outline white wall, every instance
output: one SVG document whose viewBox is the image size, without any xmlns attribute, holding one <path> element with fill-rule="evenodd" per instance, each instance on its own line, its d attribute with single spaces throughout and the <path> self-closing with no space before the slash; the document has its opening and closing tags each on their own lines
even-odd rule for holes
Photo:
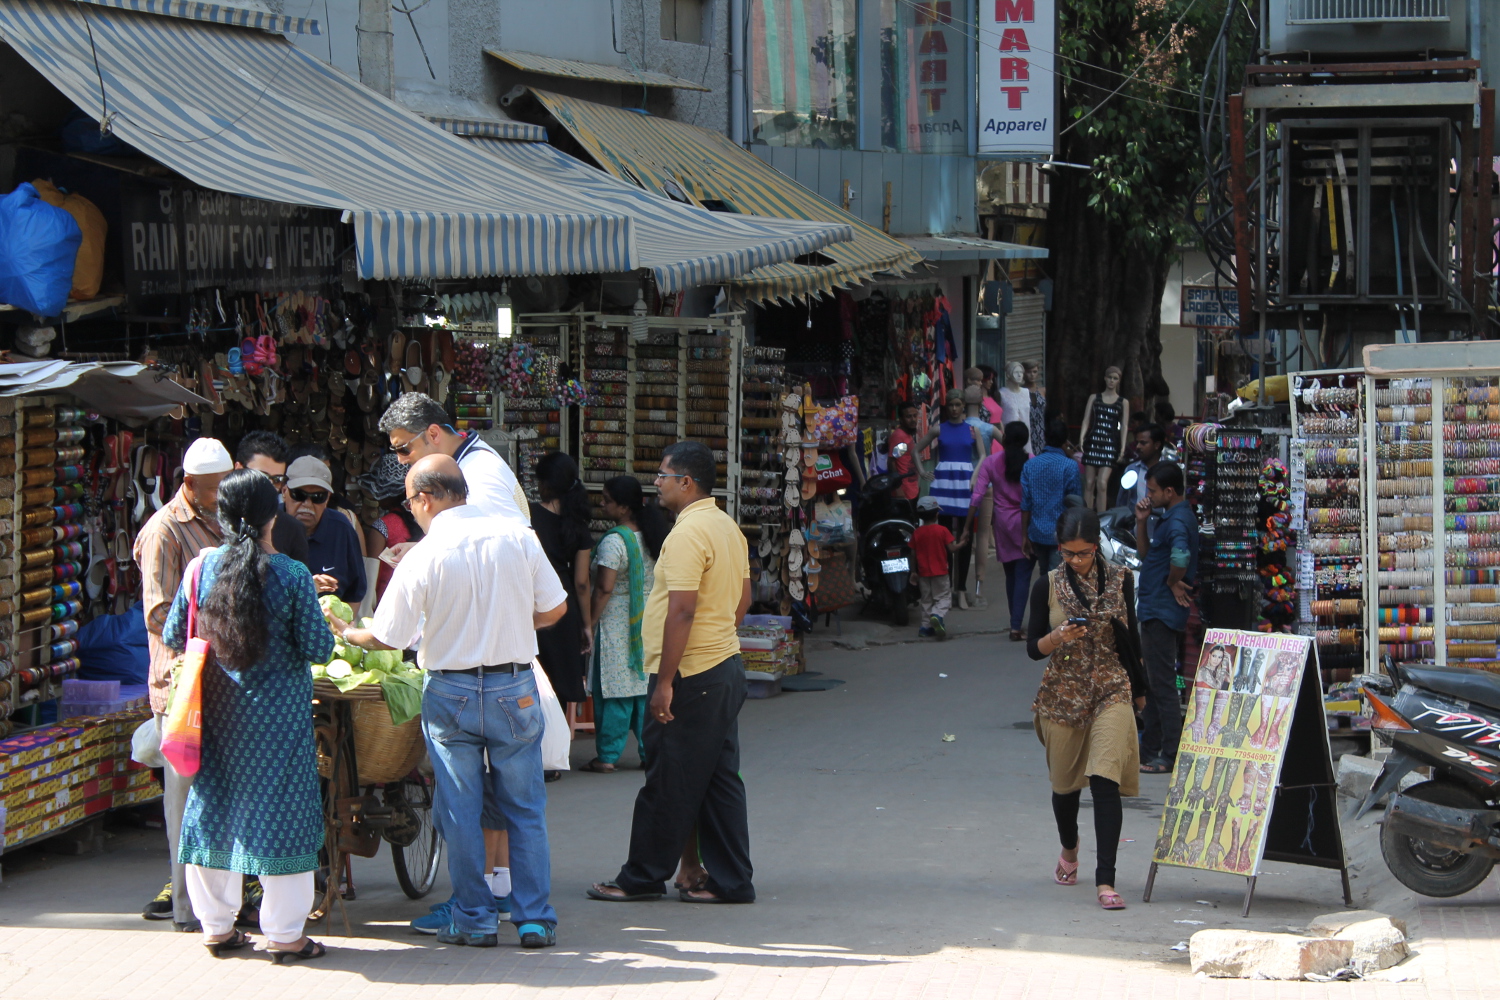
<svg viewBox="0 0 1500 1000">
<path fill-rule="evenodd" d="M 1160 313 L 1162 354 L 1161 359 L 1163 376 L 1169 386 L 1172 403 L 1179 417 L 1192 415 L 1200 386 L 1197 385 L 1197 365 L 1198 329 L 1179 325 L 1181 290 L 1183 284 L 1212 284 L 1213 271 L 1206 254 L 1199 250 L 1186 250 L 1170 270 L 1162 298 Z"/>
</svg>

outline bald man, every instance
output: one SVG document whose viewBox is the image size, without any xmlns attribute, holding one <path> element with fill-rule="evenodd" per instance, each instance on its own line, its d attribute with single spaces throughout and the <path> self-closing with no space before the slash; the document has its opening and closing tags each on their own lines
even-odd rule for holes
<svg viewBox="0 0 1500 1000">
<path fill-rule="evenodd" d="M 560 621 L 566 609 L 566 593 L 532 530 L 520 519 L 490 515 L 466 503 L 467 486 L 457 463 L 448 455 L 429 455 L 414 462 L 406 478 L 406 504 L 426 535 L 397 565 L 370 629 L 356 629 L 333 617 L 332 624 L 348 643 L 367 649 L 407 649 L 422 637 L 417 663 L 429 673 L 423 697 L 423 724 L 436 783 L 434 815 L 446 841 L 453 897 L 433 911 L 447 910 L 448 922 L 436 935 L 443 944 L 496 947 L 499 909 L 486 881 L 481 812 L 487 794 L 501 808 L 510 831 L 511 915 L 524 948 L 555 946 L 556 913 L 550 904 L 550 859 L 545 818 L 546 797 L 540 739 L 544 723 L 531 663 L 537 652 L 535 631 Z"/>
</svg>

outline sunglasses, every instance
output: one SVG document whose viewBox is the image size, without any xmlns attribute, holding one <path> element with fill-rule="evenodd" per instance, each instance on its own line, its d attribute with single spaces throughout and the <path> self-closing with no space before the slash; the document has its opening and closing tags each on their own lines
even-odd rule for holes
<svg viewBox="0 0 1500 1000">
<path fill-rule="evenodd" d="M 414 446 L 420 439 L 420 435 L 416 435 L 406 441 L 404 444 L 398 445 L 391 443 L 391 449 L 393 453 L 399 456 L 404 457 L 408 456 Z"/>
<path fill-rule="evenodd" d="M 278 475 L 269 475 L 267 476 L 276 487 L 280 488 L 285 486 L 289 477 L 285 474 Z"/>
<path fill-rule="evenodd" d="M 292 500 L 298 503 L 320 505 L 327 503 L 330 498 L 330 492 L 322 490 L 307 490 L 298 488 L 290 490 L 289 495 Z"/>
</svg>

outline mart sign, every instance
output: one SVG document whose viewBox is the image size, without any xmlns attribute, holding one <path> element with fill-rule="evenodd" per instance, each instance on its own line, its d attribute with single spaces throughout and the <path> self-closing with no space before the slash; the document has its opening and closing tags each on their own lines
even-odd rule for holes
<svg viewBox="0 0 1500 1000">
<path fill-rule="evenodd" d="M 1056 0 L 979 0 L 978 154 L 982 156 L 1010 155 L 1045 157 L 1054 153 L 1055 111 Z"/>
</svg>

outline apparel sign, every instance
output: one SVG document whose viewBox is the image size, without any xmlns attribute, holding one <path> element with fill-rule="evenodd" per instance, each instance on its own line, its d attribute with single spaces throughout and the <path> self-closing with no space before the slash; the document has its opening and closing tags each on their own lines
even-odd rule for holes
<svg viewBox="0 0 1500 1000">
<path fill-rule="evenodd" d="M 1344 858 L 1335 805 L 1335 788 L 1316 657 L 1311 637 L 1209 628 L 1206 632 L 1147 884 L 1147 902 L 1158 865 L 1172 865 L 1246 876 L 1252 888 L 1263 858 L 1344 869 Z"/>
<path fill-rule="evenodd" d="M 207 287 L 237 293 L 315 290 L 341 282 L 351 234 L 337 211 L 276 203 L 186 186 L 161 186 L 134 181 L 121 183 L 121 233 L 126 291 L 133 300 L 190 293 Z"/>
<path fill-rule="evenodd" d="M 978 153 L 982 156 L 1014 154 L 1046 157 L 1054 152 L 1055 122 L 1055 75 L 1056 25 L 1055 0 L 979 0 Z"/>
</svg>

